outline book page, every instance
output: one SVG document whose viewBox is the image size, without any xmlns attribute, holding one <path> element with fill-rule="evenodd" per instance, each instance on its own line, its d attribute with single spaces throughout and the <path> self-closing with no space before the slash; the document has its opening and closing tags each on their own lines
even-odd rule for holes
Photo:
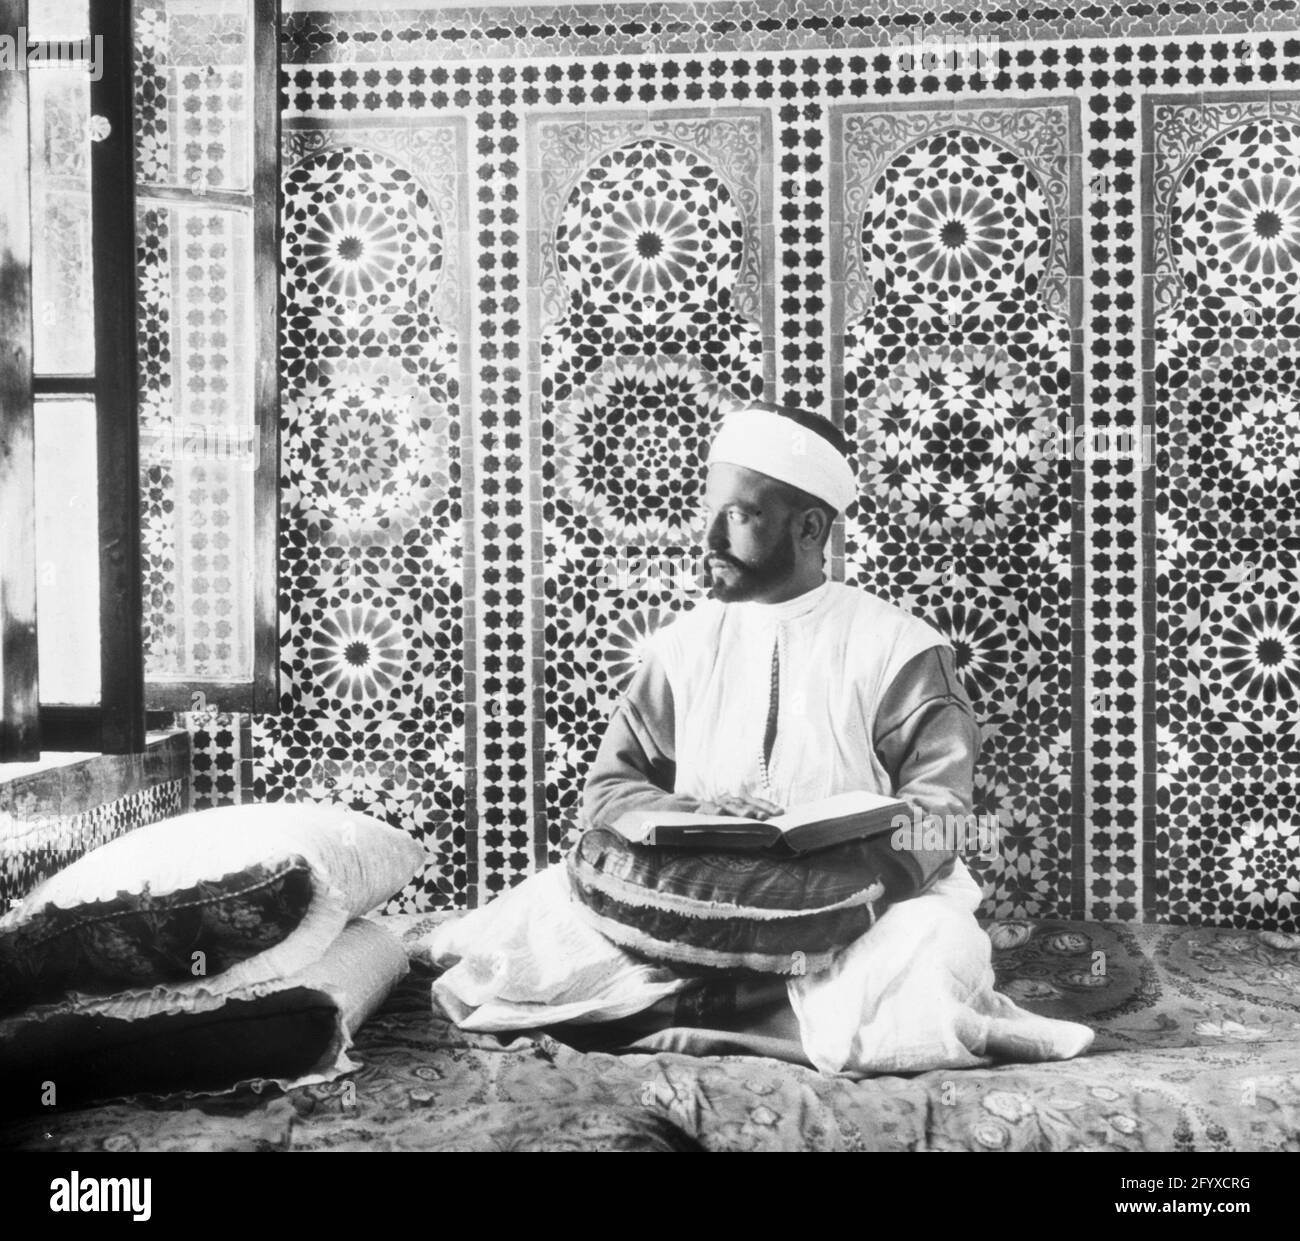
<svg viewBox="0 0 1300 1241">
<path fill-rule="evenodd" d="M 860 791 L 855 791 L 837 795 L 801 806 L 767 820 L 783 832 L 812 823 L 846 817 L 900 804 L 899 799 L 893 796 Z"/>
<path fill-rule="evenodd" d="M 641 812 L 647 823 L 659 826 L 684 827 L 722 827 L 740 825 L 752 826 L 760 821 L 754 819 L 731 816 L 717 816 L 678 811 L 665 811 L 663 812 Z"/>
</svg>

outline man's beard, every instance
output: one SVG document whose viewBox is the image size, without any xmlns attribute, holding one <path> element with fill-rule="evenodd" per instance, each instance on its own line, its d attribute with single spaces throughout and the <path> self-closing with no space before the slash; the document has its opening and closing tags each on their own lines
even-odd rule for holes
<svg viewBox="0 0 1300 1241">
<path fill-rule="evenodd" d="M 709 584 L 709 596 L 725 603 L 749 600 L 773 586 L 781 584 L 791 576 L 795 568 L 796 560 L 793 542 L 783 540 L 769 555 L 761 560 L 743 563 L 728 554 L 710 551 L 706 554 L 705 571 Z M 729 568 L 724 577 L 706 557 L 720 556 Z"/>
</svg>

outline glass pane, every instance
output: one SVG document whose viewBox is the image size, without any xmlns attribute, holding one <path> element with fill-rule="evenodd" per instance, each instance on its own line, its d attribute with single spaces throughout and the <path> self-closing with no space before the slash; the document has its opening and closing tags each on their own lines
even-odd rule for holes
<svg viewBox="0 0 1300 1241">
<path fill-rule="evenodd" d="M 251 460 L 191 455 L 183 440 L 171 455 L 158 452 L 142 464 L 143 520 L 147 527 L 143 545 L 145 672 L 151 682 L 202 680 L 243 681 L 251 679 L 253 663 L 253 520 L 254 476 Z"/>
<path fill-rule="evenodd" d="M 88 75 L 84 63 L 65 68 L 47 68 L 29 74 L 31 109 L 30 136 L 31 141 L 33 244 L 32 271 L 34 328 L 34 366 L 36 373 L 53 375 L 88 374 L 94 370 L 93 301 L 91 239 Z"/>
<path fill-rule="evenodd" d="M 137 176 L 142 185 L 180 187 L 199 192 L 214 190 L 251 191 L 252 156 L 252 7 L 249 0 L 164 0 L 140 7 L 135 15 L 135 113 Z"/>
<path fill-rule="evenodd" d="M 31 0 L 28 6 L 27 26 L 30 40 L 78 41 L 89 38 L 88 0 Z"/>
<path fill-rule="evenodd" d="M 100 702 L 99 561 L 95 403 L 88 399 L 40 398 L 35 407 L 35 463 L 38 636 L 40 702 L 44 704 L 96 705 Z"/>
<path fill-rule="evenodd" d="M 254 423 L 251 210 L 207 209 L 142 200 L 137 215 L 143 579 L 146 675 L 153 681 L 200 679 L 243 680 L 251 678 L 253 662 L 253 484 L 258 442 Z"/>
<path fill-rule="evenodd" d="M 138 323 L 142 373 L 142 430 L 171 432 L 174 425 L 190 434 L 253 426 L 252 209 L 194 207 L 141 199 L 137 211 Z"/>
</svg>

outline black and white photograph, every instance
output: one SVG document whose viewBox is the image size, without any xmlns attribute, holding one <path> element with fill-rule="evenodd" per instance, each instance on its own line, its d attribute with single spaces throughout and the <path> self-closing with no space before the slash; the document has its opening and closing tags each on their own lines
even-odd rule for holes
<svg viewBox="0 0 1300 1241">
<path fill-rule="evenodd" d="M 0 0 L 0 928 L 0 1151 L 42 1155 L 33 1208 L 176 1225 L 164 1152 L 1120 1153 L 1087 1171 L 1091 1223 L 1130 1214 L 1249 1215 L 1272 1185 L 1268 1153 L 1300 1151 L 1300 3 L 1294 0 L 927 7 L 914 0 L 522 0 Z"/>
</svg>

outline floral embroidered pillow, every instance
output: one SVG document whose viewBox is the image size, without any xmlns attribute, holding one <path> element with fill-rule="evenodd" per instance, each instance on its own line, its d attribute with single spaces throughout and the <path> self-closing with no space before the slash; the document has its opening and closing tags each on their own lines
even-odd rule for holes
<svg viewBox="0 0 1300 1241">
<path fill-rule="evenodd" d="M 281 801 L 203 810 L 136 828 L 89 852 L 42 883 L 0 919 L 0 1023 L 13 1011 L 113 992 L 134 1018 L 187 1006 L 196 1010 L 220 1003 L 222 997 L 282 979 L 318 961 L 351 920 L 385 904 L 428 863 L 422 846 L 407 832 L 340 805 Z"/>
<path fill-rule="evenodd" d="M 0 929 L 0 1016 L 34 1004 L 51 1003 L 70 993 L 104 994 L 125 988 L 181 983 L 193 978 L 218 974 L 282 942 L 300 923 L 312 900 L 312 875 L 306 859 L 296 856 L 278 864 L 261 864 L 185 889 L 154 896 L 146 884 L 140 893 L 121 891 L 113 899 L 92 901 L 67 910 L 47 903 L 10 930 Z"/>
</svg>

